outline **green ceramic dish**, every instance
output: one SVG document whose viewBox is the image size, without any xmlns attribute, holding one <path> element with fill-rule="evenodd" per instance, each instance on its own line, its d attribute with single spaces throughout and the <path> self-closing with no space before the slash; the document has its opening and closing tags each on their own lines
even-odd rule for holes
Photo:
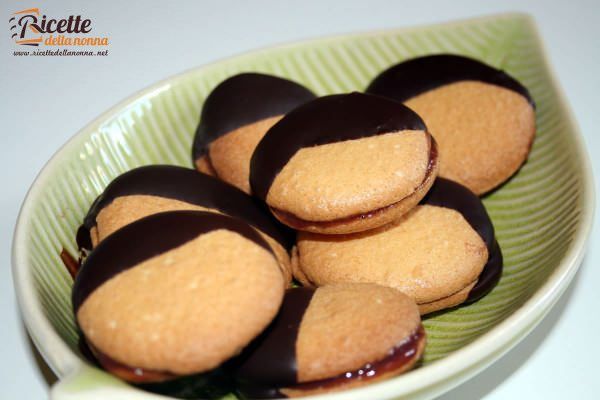
<svg viewBox="0 0 600 400">
<path fill-rule="evenodd" d="M 58 256 L 63 247 L 76 254 L 74 239 L 76 228 L 93 200 L 114 177 L 127 170 L 144 164 L 163 163 L 191 166 L 190 146 L 203 100 L 214 86 L 228 76 L 243 71 L 258 71 L 290 78 L 306 85 L 319 94 L 362 90 L 375 75 L 390 65 L 410 57 L 440 52 L 464 54 L 506 70 L 529 88 L 537 104 L 537 134 L 529 160 L 510 182 L 484 200 L 495 225 L 505 259 L 505 269 L 500 283 L 486 298 L 475 303 L 425 320 L 428 342 L 423 366 L 403 376 L 360 389 L 319 397 L 330 399 L 368 398 L 386 399 L 404 396 L 422 398 L 434 396 L 458 384 L 490 364 L 518 342 L 544 317 L 573 277 L 581 260 L 593 213 L 593 188 L 589 162 L 576 126 L 552 76 L 533 22 L 527 15 L 510 14 L 426 27 L 339 36 L 261 50 L 188 71 L 159 83 L 126 100 L 99 117 L 70 140 L 48 163 L 34 182 L 22 208 L 14 238 L 13 261 L 15 283 L 22 315 L 33 340 L 60 380 L 51 392 L 54 399 L 150 399 L 159 397 L 135 389 L 84 362 L 77 350 L 78 337 L 70 305 L 71 279 Z"/>
</svg>

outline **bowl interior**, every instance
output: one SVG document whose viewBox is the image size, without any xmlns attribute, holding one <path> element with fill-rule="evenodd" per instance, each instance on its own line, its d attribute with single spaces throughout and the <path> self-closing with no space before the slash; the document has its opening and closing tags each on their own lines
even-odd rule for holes
<svg viewBox="0 0 600 400">
<path fill-rule="evenodd" d="M 425 322 L 428 340 L 423 366 L 442 358 L 464 346 L 491 329 L 521 306 L 543 283 L 561 262 L 581 221 L 583 174 L 574 131 L 550 77 L 539 42 L 529 19 L 523 16 L 509 15 L 415 29 L 353 35 L 313 41 L 254 52 L 189 71 L 160 83 L 124 102 L 95 121 L 64 147 L 48 167 L 50 171 L 32 199 L 31 217 L 25 222 L 29 240 L 26 244 L 28 257 L 26 265 L 18 266 L 30 270 L 41 309 L 57 333 L 73 352 L 78 354 L 78 335 L 72 314 L 70 296 L 72 281 L 59 256 L 63 248 L 76 255 L 75 232 L 92 201 L 114 177 L 132 168 L 146 164 L 165 163 L 191 167 L 191 143 L 203 100 L 212 88 L 225 78 L 240 71 L 258 71 L 282 76 L 301 82 L 319 94 L 363 90 L 373 77 L 388 66 L 410 57 L 441 52 L 449 52 L 467 55 L 503 69 L 521 81 L 530 91 L 537 105 L 537 135 L 528 162 L 506 185 L 485 198 L 484 202 L 493 220 L 505 260 L 504 273 L 498 286 L 486 297 L 477 303 L 427 318 Z"/>
</svg>

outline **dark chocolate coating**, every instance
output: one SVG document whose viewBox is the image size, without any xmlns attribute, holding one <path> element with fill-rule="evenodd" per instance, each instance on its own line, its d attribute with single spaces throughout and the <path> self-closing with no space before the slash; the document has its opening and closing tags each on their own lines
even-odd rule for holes
<svg viewBox="0 0 600 400">
<path fill-rule="evenodd" d="M 207 153 L 209 144 L 216 139 L 242 126 L 267 118 L 285 114 L 296 107 L 315 98 L 314 94 L 302 85 L 289 80 L 269 75 L 254 73 L 242 73 L 229 78 L 220 83 L 209 95 L 204 102 L 200 122 L 195 135 L 192 151 L 193 162 Z"/>
<path fill-rule="evenodd" d="M 468 297 L 465 301 L 465 303 L 472 303 L 480 299 L 490 292 L 496 285 L 499 281 L 501 277 L 503 266 L 503 256 L 499 245 L 497 241 L 495 241 L 490 253 L 488 260 L 475 285 L 469 293 Z"/>
<path fill-rule="evenodd" d="M 212 399 L 217 400 L 221 399 L 231 392 L 233 385 L 229 378 L 218 368 L 205 373 L 197 374 L 189 376 L 184 376 L 170 381 L 155 383 L 138 384 L 136 386 L 143 390 L 172 398 L 195 400 L 199 399 L 208 400 Z"/>
<path fill-rule="evenodd" d="M 430 90 L 452 83 L 469 80 L 482 82 L 506 88 L 524 96 L 531 105 L 535 107 L 534 102 L 528 90 L 518 81 L 503 71 L 492 67 L 474 59 L 462 56 L 449 54 L 439 54 L 410 59 L 395 65 L 380 73 L 369 85 L 365 92 L 387 97 L 402 102 Z"/>
<path fill-rule="evenodd" d="M 261 398 L 272 390 L 266 388 L 279 388 L 297 384 L 296 341 L 303 315 L 308 307 L 316 289 L 306 288 L 293 288 L 286 291 L 281 308 L 276 318 L 270 325 L 242 354 L 234 363 L 234 373 L 236 380 L 240 381 L 242 386 L 247 386 L 245 392 L 251 391 L 262 392 Z M 273 389 L 273 395 L 277 396 L 277 391 Z"/>
<path fill-rule="evenodd" d="M 462 185 L 456 182 L 443 178 L 438 177 L 430 190 L 420 204 L 438 206 L 453 209 L 462 214 L 465 219 L 480 236 L 486 245 L 488 252 L 488 260 L 481 273 L 475 286 L 469 294 L 467 302 L 472 302 L 477 300 L 489 292 L 498 282 L 502 273 L 502 256 L 500 248 L 496 241 L 492 222 L 483 204 L 478 196 Z"/>
<path fill-rule="evenodd" d="M 270 247 L 256 231 L 242 220 L 219 214 L 199 211 L 173 211 L 151 215 L 141 219 L 118 230 L 100 243 L 85 260 L 76 277 L 72 291 L 72 303 L 75 315 L 82 304 L 94 290 L 119 273 L 135 266 L 144 261 L 173 249 L 203 234 L 214 230 L 225 229 L 239 234 L 271 252 Z"/>
<path fill-rule="evenodd" d="M 290 250 L 294 243 L 295 235 L 291 230 L 280 223 L 265 209 L 264 205 L 242 191 L 215 178 L 187 168 L 165 165 L 152 165 L 137 168 L 122 174 L 113 180 L 91 206 L 77 235 L 77 242 L 80 248 L 91 250 L 90 230 L 96 225 L 96 217 L 100 211 L 118 197 L 130 195 L 150 195 L 177 200 L 204 207 L 218 210 L 225 214 L 242 219 L 278 242 L 285 248 Z"/>
<path fill-rule="evenodd" d="M 251 159 L 250 182 L 254 194 L 264 201 L 274 179 L 296 152 L 303 148 L 369 137 L 404 130 L 426 130 L 425 124 L 417 114 L 400 103 L 376 96 L 354 92 L 349 94 L 342 94 L 326 96 L 311 101 L 293 110 L 271 128 L 259 143 Z"/>
<path fill-rule="evenodd" d="M 286 398 L 287 396 L 280 392 L 279 388 L 271 387 L 266 387 L 243 385 L 238 384 L 235 393 L 237 398 L 244 400 L 269 399 L 277 399 Z"/>
</svg>

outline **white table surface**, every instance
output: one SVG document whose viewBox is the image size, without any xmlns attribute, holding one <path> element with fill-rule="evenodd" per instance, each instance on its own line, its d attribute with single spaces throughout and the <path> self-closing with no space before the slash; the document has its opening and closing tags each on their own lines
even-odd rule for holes
<svg viewBox="0 0 600 400">
<path fill-rule="evenodd" d="M 302 7 L 293 7 L 285 1 L 220 1 L 186 2 L 98 1 L 94 2 L 54 1 L 49 4 L 3 1 L 1 20 L 8 21 L 11 13 L 26 7 L 37 6 L 50 16 L 80 14 L 93 19 L 94 33 L 110 35 L 111 43 L 108 57 L 13 57 L 14 46 L 6 29 L 1 39 L 0 88 L 1 153 L 0 240 L 2 252 L 0 287 L 1 340 L 0 345 L 0 399 L 47 399 L 47 386 L 56 380 L 32 347 L 18 313 L 10 269 L 10 246 L 18 210 L 29 186 L 42 166 L 65 141 L 102 112 L 131 94 L 159 80 L 187 69 L 242 52 L 279 43 L 339 33 L 417 25 L 509 11 L 527 12 L 535 17 L 561 84 L 578 120 L 594 164 L 597 188 L 600 174 L 600 135 L 597 130 L 600 112 L 600 2 L 596 1 L 418 1 L 340 1 L 302 2 Z M 598 318 L 600 271 L 600 235 L 597 216 L 588 254 L 574 282 L 553 310 L 532 334 L 489 369 L 445 395 L 442 399 L 531 399 L 600 398 Z"/>
</svg>

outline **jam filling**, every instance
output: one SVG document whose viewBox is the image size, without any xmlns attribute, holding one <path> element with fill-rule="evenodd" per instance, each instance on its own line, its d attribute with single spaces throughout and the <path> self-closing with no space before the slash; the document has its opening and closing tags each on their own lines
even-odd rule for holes
<svg viewBox="0 0 600 400">
<path fill-rule="evenodd" d="M 61 260 L 65 266 L 67 270 L 73 279 L 75 279 L 81 265 L 81 257 L 77 261 L 64 247 L 61 251 L 60 256 Z"/>
<path fill-rule="evenodd" d="M 394 348 L 388 356 L 376 362 L 370 363 L 359 369 L 354 371 L 344 373 L 334 377 L 321 380 L 302 383 L 289 387 L 293 390 L 312 390 L 324 388 L 330 388 L 345 384 L 352 381 L 367 381 L 373 379 L 390 372 L 399 370 L 406 366 L 417 356 L 419 345 L 425 334 L 423 326 L 421 325 L 407 340 L 400 345 Z"/>
</svg>

